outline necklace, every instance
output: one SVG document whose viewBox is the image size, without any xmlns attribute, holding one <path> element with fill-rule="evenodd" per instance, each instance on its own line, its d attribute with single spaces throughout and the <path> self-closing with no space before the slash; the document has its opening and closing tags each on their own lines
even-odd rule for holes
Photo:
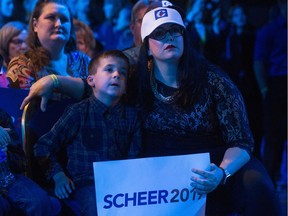
<svg viewBox="0 0 288 216">
<path fill-rule="evenodd" d="M 156 82 L 153 70 L 152 68 L 150 71 L 150 85 L 154 95 L 157 99 L 163 101 L 161 102 L 167 103 L 169 104 L 174 102 L 175 100 L 176 93 L 175 93 L 172 95 L 166 97 L 158 91 L 157 87 L 158 87 Z"/>
</svg>

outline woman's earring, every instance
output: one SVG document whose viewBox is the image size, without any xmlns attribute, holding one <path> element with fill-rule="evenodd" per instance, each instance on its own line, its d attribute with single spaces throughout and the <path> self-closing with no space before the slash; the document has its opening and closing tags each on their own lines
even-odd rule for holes
<svg viewBox="0 0 288 216">
<path fill-rule="evenodd" d="M 152 65 L 153 63 L 152 58 L 149 58 L 148 62 L 148 66 L 146 67 L 148 67 L 148 71 L 151 71 Z"/>
</svg>

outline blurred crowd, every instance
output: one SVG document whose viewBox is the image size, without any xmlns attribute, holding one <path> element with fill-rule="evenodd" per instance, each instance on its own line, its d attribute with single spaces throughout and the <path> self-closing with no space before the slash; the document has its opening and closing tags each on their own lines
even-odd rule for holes
<svg viewBox="0 0 288 216">
<path fill-rule="evenodd" d="M 131 9 L 136 4 L 137 0 L 121 0 L 117 1 L 109 0 L 67 0 L 72 14 L 74 18 L 86 25 L 90 28 L 81 27 L 87 35 L 91 35 L 91 30 L 97 44 L 90 47 L 96 51 L 115 48 L 123 50 L 134 45 L 133 38 L 133 32 L 131 25 L 140 20 L 131 20 L 131 14 L 136 12 Z M 195 27 L 203 46 L 204 40 L 210 44 L 209 31 L 206 36 L 203 29 L 204 25 L 210 30 L 217 34 L 221 33 L 224 30 L 228 30 L 228 26 L 231 26 L 232 22 L 243 22 L 243 24 L 237 24 L 257 28 L 276 17 L 278 12 L 276 1 L 268 0 L 257 3 L 257 1 L 242 1 L 200 0 L 191 0 L 187 1 L 170 1 L 180 6 L 186 11 L 187 15 L 186 20 L 186 24 Z M 1 0 L 0 11 L 0 27 L 10 21 L 19 21 L 28 25 L 30 16 L 35 6 L 37 0 Z M 241 15 L 237 14 L 233 15 L 232 7 L 241 2 L 246 21 L 238 21 L 235 19 L 241 19 Z M 81 37 L 85 42 L 91 44 L 90 39 Z M 152 0 L 143 0 L 144 4 L 148 4 Z M 234 21 L 232 21 L 231 16 L 235 16 Z"/>
</svg>

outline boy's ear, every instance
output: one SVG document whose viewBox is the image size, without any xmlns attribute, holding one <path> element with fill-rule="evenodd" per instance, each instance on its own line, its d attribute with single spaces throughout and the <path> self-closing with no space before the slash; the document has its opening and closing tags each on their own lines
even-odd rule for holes
<svg viewBox="0 0 288 216">
<path fill-rule="evenodd" d="M 89 75 L 87 78 L 87 82 L 92 88 L 96 86 L 95 85 L 93 81 L 94 80 L 94 76 L 93 75 Z"/>
</svg>

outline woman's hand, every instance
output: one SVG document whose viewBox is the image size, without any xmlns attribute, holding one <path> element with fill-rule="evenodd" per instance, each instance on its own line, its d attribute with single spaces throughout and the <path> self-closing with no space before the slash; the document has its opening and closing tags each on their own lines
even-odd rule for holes
<svg viewBox="0 0 288 216">
<path fill-rule="evenodd" d="M 53 179 L 55 183 L 55 195 L 60 199 L 64 199 L 69 197 L 69 193 L 70 194 L 75 190 L 75 186 L 72 180 L 66 176 L 63 172 L 59 172 L 53 176 Z"/>
<path fill-rule="evenodd" d="M 20 107 L 20 109 L 24 109 L 24 108 L 30 101 L 36 97 L 42 97 L 40 107 L 43 112 L 46 110 L 47 103 L 49 99 L 50 99 L 53 92 L 54 88 L 57 88 L 57 92 L 58 91 L 68 96 L 78 100 L 82 99 L 84 93 L 85 87 L 83 80 L 81 78 L 66 76 L 61 76 L 57 75 L 56 77 L 57 81 L 51 76 L 47 76 L 43 77 L 34 83 L 30 88 L 30 90 L 28 95 L 23 101 Z M 57 84 L 54 83 L 56 82 Z"/>
<path fill-rule="evenodd" d="M 41 103 L 40 107 L 43 112 L 46 110 L 47 103 L 52 94 L 54 87 L 53 79 L 49 76 L 46 76 L 40 79 L 31 86 L 30 89 L 28 96 L 25 98 L 24 99 L 20 107 L 21 110 L 33 99 L 36 97 L 41 97 Z"/>
<path fill-rule="evenodd" d="M 215 165 L 216 164 L 211 163 L 210 166 L 210 171 L 206 171 L 197 169 L 192 169 L 192 172 L 199 175 L 199 176 L 196 177 L 196 176 L 191 177 L 191 181 L 192 181 L 190 185 L 194 188 L 195 188 L 195 191 L 200 195 L 209 193 L 216 189 L 221 182 L 223 178 L 224 173 L 223 172 L 220 168 Z"/>
</svg>

